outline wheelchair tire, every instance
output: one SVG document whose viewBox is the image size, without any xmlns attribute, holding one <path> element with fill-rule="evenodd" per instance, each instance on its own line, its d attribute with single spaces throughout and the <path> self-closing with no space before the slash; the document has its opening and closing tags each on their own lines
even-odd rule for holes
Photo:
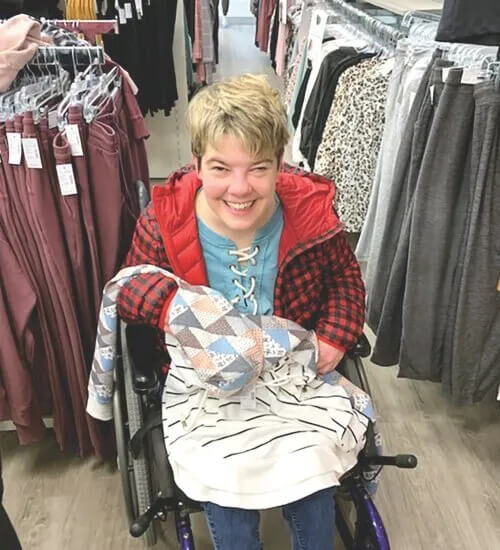
<svg viewBox="0 0 500 550">
<path fill-rule="evenodd" d="M 134 482 L 133 477 L 133 470 L 130 453 L 128 449 L 129 434 L 124 413 L 124 406 L 123 383 L 121 379 L 120 373 L 115 371 L 114 389 L 113 396 L 113 418 L 117 448 L 117 458 L 126 508 L 126 515 L 129 526 L 134 519 L 135 513 L 136 505 L 132 488 Z"/>
<path fill-rule="evenodd" d="M 123 373 L 125 396 L 128 417 L 129 437 L 131 438 L 143 426 L 143 415 L 142 404 L 140 396 L 135 392 L 132 381 L 132 371 L 130 363 L 131 359 L 126 343 L 126 327 L 125 323 L 121 323 L 122 362 L 123 366 Z M 142 454 L 136 459 L 132 459 L 135 485 L 135 491 L 137 503 L 137 511 L 135 517 L 145 512 L 152 503 L 152 490 L 150 472 L 147 457 L 144 450 Z M 156 533 L 153 521 L 144 535 L 147 547 L 151 547 L 155 545 L 156 541 Z"/>
</svg>

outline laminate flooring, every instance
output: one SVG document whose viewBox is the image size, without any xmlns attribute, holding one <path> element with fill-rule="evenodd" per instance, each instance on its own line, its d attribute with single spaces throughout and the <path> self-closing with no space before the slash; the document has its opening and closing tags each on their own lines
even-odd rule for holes
<svg viewBox="0 0 500 550">
<path fill-rule="evenodd" d="M 397 368 L 380 368 L 365 362 L 381 429 L 388 453 L 414 452 L 419 458 L 418 469 L 410 471 L 385 468 L 375 500 L 389 533 L 393 550 L 500 550 L 500 409 L 494 398 L 494 388 L 490 398 L 473 407 L 457 407 L 442 393 L 439 385 L 397 379 Z M 4 503 L 18 532 L 25 550 L 130 550 L 143 548 L 143 543 L 128 536 L 119 476 L 114 464 L 104 463 L 92 457 L 83 459 L 59 451 L 50 431 L 45 440 L 35 446 L 19 447 L 14 433 L 0 433 L 6 490 Z M 253 26 L 227 26 L 221 35 L 221 63 L 218 78 L 242 72 L 267 73 L 277 88 L 280 82 L 273 74 L 267 57 L 253 46 Z M 263 542 L 266 550 L 284 550 L 290 548 L 286 526 L 278 510 L 264 512 L 262 519 Z M 198 550 L 208 550 L 212 548 L 203 517 L 199 515 L 192 517 Z M 161 539 L 156 548 L 175 549 L 173 527 L 167 521 L 168 543 Z M 0 539 L 0 550 L 7 550 Z"/>
</svg>

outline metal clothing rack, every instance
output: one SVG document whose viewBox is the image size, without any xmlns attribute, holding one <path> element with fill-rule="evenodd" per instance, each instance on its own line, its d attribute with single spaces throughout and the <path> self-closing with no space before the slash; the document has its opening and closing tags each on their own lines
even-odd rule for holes
<svg viewBox="0 0 500 550">
<path fill-rule="evenodd" d="M 398 41 L 406 36 L 399 30 L 395 29 L 376 19 L 369 14 L 347 3 L 343 0 L 328 0 L 327 5 L 331 6 L 338 13 L 348 21 L 363 30 L 370 35 L 375 37 L 391 47 L 395 47 Z"/>
<path fill-rule="evenodd" d="M 40 46 L 35 55 L 28 64 L 34 66 L 59 64 L 64 67 L 68 67 L 87 66 L 93 63 L 104 64 L 105 60 L 104 48 L 100 46 Z"/>
</svg>

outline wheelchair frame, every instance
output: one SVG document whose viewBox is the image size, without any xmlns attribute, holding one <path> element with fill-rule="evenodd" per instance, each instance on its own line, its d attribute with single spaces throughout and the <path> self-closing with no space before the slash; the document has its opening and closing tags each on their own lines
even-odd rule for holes
<svg viewBox="0 0 500 550">
<path fill-rule="evenodd" d="M 190 500 L 173 484 L 173 477 L 165 452 L 161 419 L 161 384 L 155 368 L 150 368 L 154 358 L 140 355 L 141 361 L 134 361 L 131 341 L 127 333 L 135 330 L 144 337 L 147 332 L 144 327 L 129 326 L 120 321 L 121 368 L 115 369 L 114 377 L 113 414 L 117 446 L 118 461 L 131 536 L 144 536 L 147 548 L 156 544 L 155 520 L 165 521 L 168 513 L 174 513 L 179 550 L 196 550 L 190 523 L 190 514 L 202 511 L 201 505 Z M 372 466 L 394 465 L 404 468 L 415 468 L 417 461 L 413 455 L 399 455 L 395 457 L 380 457 L 373 454 L 373 443 L 368 433 L 366 449 L 360 453 L 358 464 L 344 476 L 338 494 L 348 495 L 356 511 L 355 525 L 350 525 L 340 506 L 336 505 L 336 520 L 337 530 L 347 550 L 390 550 L 390 544 L 382 519 L 364 485 L 362 475 L 364 467 Z M 358 343 L 339 367 L 346 377 L 369 394 L 370 390 L 362 360 L 372 352 L 364 334 Z M 337 505 L 340 499 L 336 496 Z"/>
</svg>

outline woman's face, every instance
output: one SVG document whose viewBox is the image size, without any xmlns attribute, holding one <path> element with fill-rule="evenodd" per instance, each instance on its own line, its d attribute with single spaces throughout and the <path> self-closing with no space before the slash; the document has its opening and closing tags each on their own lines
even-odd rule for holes
<svg viewBox="0 0 500 550">
<path fill-rule="evenodd" d="M 205 214 L 213 228 L 226 235 L 245 235 L 253 233 L 267 223 L 275 210 L 275 192 L 279 163 L 274 153 L 264 153 L 255 158 L 245 150 L 241 141 L 227 134 L 214 146 L 208 145 L 205 153 L 197 166 L 198 175 L 203 184 L 203 193 L 206 205 Z"/>
</svg>

